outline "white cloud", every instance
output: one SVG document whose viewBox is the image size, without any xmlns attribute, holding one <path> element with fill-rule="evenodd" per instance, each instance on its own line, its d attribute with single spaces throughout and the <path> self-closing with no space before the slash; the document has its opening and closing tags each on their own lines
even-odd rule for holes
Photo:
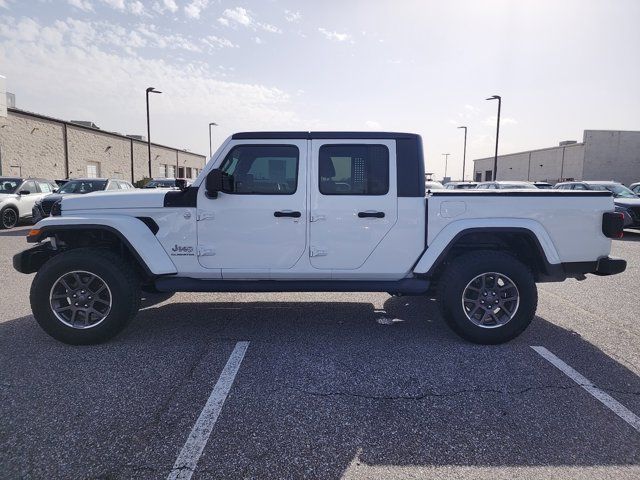
<svg viewBox="0 0 640 480">
<path fill-rule="evenodd" d="M 131 12 L 132 13 L 136 15 L 140 15 L 144 14 L 145 10 L 144 6 L 139 0 L 135 0 L 137 1 L 130 2 L 128 7 Z"/>
<path fill-rule="evenodd" d="M 341 42 L 346 41 L 351 39 L 351 35 L 346 33 L 341 33 L 334 31 L 330 31 L 322 27 L 318 27 L 318 31 L 324 35 L 327 39 Z"/>
<path fill-rule="evenodd" d="M 144 89 L 152 84 L 164 93 L 154 98 L 155 139 L 159 142 L 201 152 L 208 151 L 206 135 L 202 135 L 200 127 L 213 117 L 220 120 L 220 135 L 243 129 L 291 129 L 301 124 L 290 104 L 290 95 L 272 86 L 221 80 L 218 69 L 207 64 L 168 58 L 168 52 L 158 52 L 158 58 L 143 58 L 135 53 L 128 53 L 124 47 L 115 49 L 113 43 L 100 43 L 106 23 L 102 22 L 75 24 L 69 20 L 43 25 L 26 18 L 10 21 L 3 17 L 0 21 L 0 54 L 6 76 L 14 80 L 25 108 L 61 118 L 88 118 L 96 120 L 104 129 L 132 133 L 144 131 Z M 110 28 L 119 42 L 129 39 L 127 31 Z M 56 31 L 57 35 L 40 35 L 46 28 Z M 138 32 L 139 38 L 149 43 L 151 39 Z"/>
<path fill-rule="evenodd" d="M 202 39 L 202 42 L 207 45 L 213 49 L 228 48 L 234 48 L 239 46 L 235 44 L 229 40 L 225 38 L 212 35 L 210 35 Z"/>
<path fill-rule="evenodd" d="M 67 0 L 70 5 L 80 9 L 80 10 L 87 11 L 93 11 L 93 6 L 90 0 Z"/>
<path fill-rule="evenodd" d="M 184 7 L 185 14 L 190 18 L 199 19 L 201 14 L 202 10 L 206 9 L 209 3 L 209 0 L 193 0 L 191 3 Z"/>
<path fill-rule="evenodd" d="M 232 9 L 225 9 L 221 16 L 216 20 L 221 24 L 225 26 L 234 26 L 238 25 L 256 30 L 257 29 L 261 29 L 270 33 L 282 33 L 282 30 L 276 26 L 267 23 L 257 22 L 251 15 L 250 11 L 242 7 L 236 7 Z"/>
<path fill-rule="evenodd" d="M 376 121 L 372 120 L 367 120 L 365 123 L 366 127 L 369 129 L 375 130 L 379 130 L 382 128 L 380 123 Z"/>
<path fill-rule="evenodd" d="M 302 15 L 299 11 L 295 11 L 285 10 L 284 12 L 285 16 L 285 20 L 289 22 L 297 22 L 301 19 Z"/>
<path fill-rule="evenodd" d="M 498 116 L 494 115 L 488 117 L 483 120 L 482 124 L 486 126 L 495 126 L 497 121 L 497 117 Z M 501 116 L 500 122 L 501 126 L 504 125 L 511 125 L 519 123 L 514 119 L 509 117 L 503 117 Z"/>
<path fill-rule="evenodd" d="M 262 44 L 264 43 L 262 39 L 261 38 L 256 36 L 257 37 L 253 37 L 255 38 L 253 39 L 256 44 Z"/>
<path fill-rule="evenodd" d="M 173 0 L 163 0 L 163 4 L 166 9 L 173 13 L 175 13 L 178 9 L 178 7 L 175 1 Z"/>
<path fill-rule="evenodd" d="M 229 20 L 237 23 L 244 26 L 248 26 L 252 25 L 254 21 L 247 10 L 241 7 L 237 7 L 233 9 L 227 9 L 222 13 L 223 17 Z"/>
<path fill-rule="evenodd" d="M 125 4 L 124 0 L 102 0 L 102 2 L 113 8 L 117 10 L 121 10 L 121 11 L 125 10 Z"/>
<path fill-rule="evenodd" d="M 3 8 L 8 9 L 9 7 L 10 0 L 0 0 L 0 8 Z"/>
</svg>

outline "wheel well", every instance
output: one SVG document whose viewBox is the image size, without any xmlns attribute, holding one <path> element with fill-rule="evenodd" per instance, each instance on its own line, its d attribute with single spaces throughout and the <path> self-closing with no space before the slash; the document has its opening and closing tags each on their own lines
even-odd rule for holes
<svg viewBox="0 0 640 480">
<path fill-rule="evenodd" d="M 549 266 L 544 252 L 534 233 L 530 231 L 519 229 L 512 230 L 485 231 L 475 231 L 463 232 L 456 237 L 436 262 L 430 273 L 433 278 L 439 278 L 450 262 L 464 253 L 483 250 L 507 252 L 512 255 L 530 268 L 536 281 L 541 281 L 545 276 L 550 274 Z"/>
<path fill-rule="evenodd" d="M 147 266 L 132 246 L 120 235 L 114 230 L 103 228 L 83 228 L 69 230 L 63 229 L 47 232 L 46 236 L 55 238 L 56 246 L 60 251 L 66 251 L 79 248 L 101 248 L 115 252 L 129 263 L 135 266 L 136 271 L 142 280 L 150 280 L 153 276 Z"/>
</svg>

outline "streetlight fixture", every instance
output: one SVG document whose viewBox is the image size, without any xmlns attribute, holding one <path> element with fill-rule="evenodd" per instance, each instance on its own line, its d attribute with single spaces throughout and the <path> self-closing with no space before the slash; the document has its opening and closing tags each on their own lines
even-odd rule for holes
<svg viewBox="0 0 640 480">
<path fill-rule="evenodd" d="M 212 123 L 209 123 L 209 140 L 210 154 L 210 158 L 212 155 L 212 134 L 211 127 L 214 126 L 218 126 L 218 124 L 214 122 L 210 122 Z"/>
<path fill-rule="evenodd" d="M 444 153 L 441 155 L 445 156 L 445 171 L 444 176 L 446 179 L 447 175 L 448 157 L 451 154 L 447 153 Z"/>
<path fill-rule="evenodd" d="M 157 93 L 159 94 L 163 92 L 157 90 L 153 87 L 148 87 L 146 90 L 146 102 L 147 124 L 147 132 L 148 154 L 148 162 L 149 178 L 153 178 L 152 175 L 151 150 L 150 133 L 150 125 L 149 102 L 149 93 Z"/>
<path fill-rule="evenodd" d="M 465 169 L 466 155 L 467 135 L 467 126 L 459 126 L 458 129 L 464 129 L 464 142 L 463 157 L 463 161 L 462 180 L 464 183 L 465 179 Z"/>
<path fill-rule="evenodd" d="M 493 95 L 485 100 L 498 100 L 497 124 L 496 135 L 495 153 L 494 157 L 493 178 L 494 181 L 497 180 L 497 165 L 498 149 L 499 135 L 500 123 L 501 101 L 501 96 L 497 95 Z"/>
</svg>

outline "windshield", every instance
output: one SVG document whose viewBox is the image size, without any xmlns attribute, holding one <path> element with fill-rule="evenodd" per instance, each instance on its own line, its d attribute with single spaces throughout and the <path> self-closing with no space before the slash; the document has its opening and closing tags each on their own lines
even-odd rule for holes
<svg viewBox="0 0 640 480">
<path fill-rule="evenodd" d="M 10 194 L 15 193 L 18 187 L 21 183 L 21 179 L 11 178 L 2 178 L 0 181 L 0 194 Z"/>
<path fill-rule="evenodd" d="M 64 193 L 68 194 L 70 193 L 83 194 L 103 190 L 105 189 L 107 181 L 105 180 L 78 180 L 74 181 L 70 181 L 64 184 L 57 193 Z"/>
<path fill-rule="evenodd" d="M 165 180 L 161 181 L 151 181 L 145 185 L 145 188 L 170 188 L 175 186 L 175 181 L 171 180 Z"/>
<path fill-rule="evenodd" d="M 619 198 L 637 198 L 636 194 L 628 188 L 620 184 L 611 183 L 613 184 L 591 184 L 590 186 L 592 190 L 609 191 L 613 193 L 614 197 Z"/>
</svg>

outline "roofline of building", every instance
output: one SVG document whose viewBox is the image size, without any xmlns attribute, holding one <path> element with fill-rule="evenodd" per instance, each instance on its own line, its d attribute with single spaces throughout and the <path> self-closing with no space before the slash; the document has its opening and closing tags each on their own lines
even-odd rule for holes
<svg viewBox="0 0 640 480">
<path fill-rule="evenodd" d="M 122 139 L 140 143 L 147 145 L 149 142 L 136 139 L 129 136 L 118 133 L 105 130 L 92 128 L 56 118 L 24 110 L 18 108 L 8 107 L 7 111 L 11 113 L 33 117 L 39 119 L 66 125 L 71 127 L 96 133 L 101 133 Z M 201 157 L 207 159 L 206 155 L 204 155 L 165 145 L 152 142 L 150 142 L 152 146 L 164 148 L 178 152 L 182 152 L 186 154 Z"/>
<path fill-rule="evenodd" d="M 586 144 L 583 142 L 577 142 L 572 144 L 564 145 L 560 145 L 551 147 L 547 147 L 539 149 L 527 150 L 513 153 L 503 154 L 498 155 L 498 158 L 518 155 L 544 151 L 556 149 L 567 148 L 579 146 L 583 146 Z M 485 157 L 477 159 L 473 159 L 473 162 L 485 160 L 492 160 L 496 157 L 493 156 L 489 157 Z"/>
</svg>

